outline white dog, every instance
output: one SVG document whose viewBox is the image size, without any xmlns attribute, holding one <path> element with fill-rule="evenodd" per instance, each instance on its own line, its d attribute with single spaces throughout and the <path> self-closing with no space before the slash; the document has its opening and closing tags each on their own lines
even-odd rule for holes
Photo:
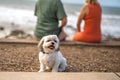
<svg viewBox="0 0 120 80">
<path fill-rule="evenodd" d="M 64 71 L 67 65 L 66 60 L 62 55 L 62 54 L 59 50 L 59 40 L 57 36 L 55 35 L 47 35 L 49 36 L 44 36 L 40 41 L 38 45 L 38 46 L 41 50 L 39 53 L 40 68 L 39 72 L 43 72 L 47 69 L 52 69 L 52 72 L 60 72 Z"/>
</svg>

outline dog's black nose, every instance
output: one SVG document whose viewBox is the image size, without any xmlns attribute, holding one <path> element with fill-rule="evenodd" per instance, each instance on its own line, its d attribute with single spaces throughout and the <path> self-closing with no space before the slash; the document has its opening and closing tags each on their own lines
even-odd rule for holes
<svg viewBox="0 0 120 80">
<path fill-rule="evenodd" d="M 52 42 L 52 45 L 54 45 L 54 42 Z"/>
</svg>

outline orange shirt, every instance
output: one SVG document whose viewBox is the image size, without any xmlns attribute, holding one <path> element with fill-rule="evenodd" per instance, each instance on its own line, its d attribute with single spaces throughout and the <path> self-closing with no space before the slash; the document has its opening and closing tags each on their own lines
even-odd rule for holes
<svg viewBox="0 0 120 80">
<path fill-rule="evenodd" d="M 73 40 L 77 41 L 90 42 L 94 42 L 92 43 L 96 42 L 100 42 L 101 40 L 101 18 L 102 10 L 99 4 L 91 5 L 93 4 L 88 4 L 86 5 L 89 9 L 89 13 L 84 17 L 85 24 L 84 25 L 84 31 L 83 32 L 79 32 L 75 34 Z"/>
</svg>

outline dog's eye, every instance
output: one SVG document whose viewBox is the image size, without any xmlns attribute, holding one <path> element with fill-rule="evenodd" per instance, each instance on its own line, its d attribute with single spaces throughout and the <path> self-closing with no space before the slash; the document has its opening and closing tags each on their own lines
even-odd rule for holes
<svg viewBox="0 0 120 80">
<path fill-rule="evenodd" d="M 53 41 L 57 43 L 57 40 L 55 40 Z"/>
<path fill-rule="evenodd" d="M 50 42 L 52 40 L 47 40 L 47 42 Z"/>
</svg>

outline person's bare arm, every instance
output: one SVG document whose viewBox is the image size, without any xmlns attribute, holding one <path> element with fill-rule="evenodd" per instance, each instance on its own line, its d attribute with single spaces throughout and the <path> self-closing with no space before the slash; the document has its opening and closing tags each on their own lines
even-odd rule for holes
<svg viewBox="0 0 120 80">
<path fill-rule="evenodd" d="M 80 12 L 80 14 L 78 18 L 77 25 L 77 29 L 79 33 L 81 31 L 80 27 L 81 28 L 80 26 L 85 15 L 88 14 L 89 10 L 87 6 L 83 6 Z"/>
<path fill-rule="evenodd" d="M 63 27 L 67 24 L 67 17 L 66 17 L 61 20 L 61 24 L 60 27 L 62 31 Z"/>
</svg>

